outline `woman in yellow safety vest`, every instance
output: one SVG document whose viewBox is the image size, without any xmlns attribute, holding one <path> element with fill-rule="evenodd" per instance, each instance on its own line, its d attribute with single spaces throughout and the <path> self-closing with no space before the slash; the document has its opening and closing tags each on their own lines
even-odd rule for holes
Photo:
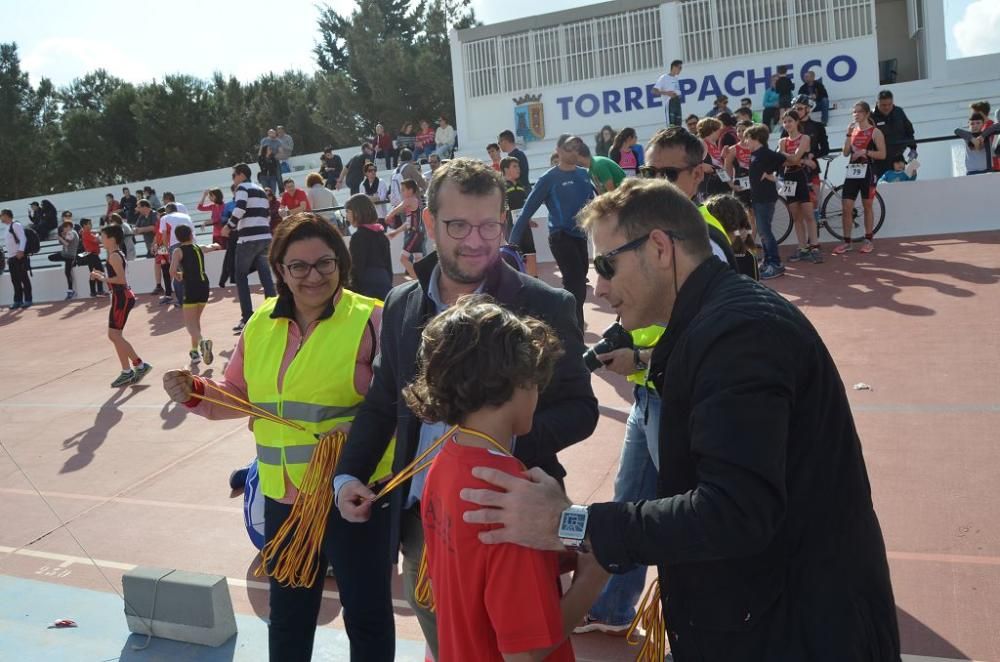
<svg viewBox="0 0 1000 662">
<path fill-rule="evenodd" d="M 382 303 L 343 288 L 350 274 L 350 256 L 344 241 L 333 225 L 306 211 L 287 218 L 277 228 L 270 248 L 269 264 L 276 276 L 278 297 L 265 300 L 247 323 L 226 369 L 224 381 L 216 383 L 181 369 L 164 374 L 164 387 L 172 399 L 185 404 L 192 412 L 212 419 L 234 418 L 241 414 L 197 398 L 220 390 L 302 425 L 304 432 L 259 418 L 249 422 L 256 442 L 259 488 L 265 496 L 265 541 L 272 540 L 289 514 L 316 444 L 316 435 L 336 429 L 347 430 L 370 384 L 381 324 Z M 328 564 L 334 569 L 353 660 L 392 661 L 395 641 L 391 599 L 388 509 L 374 508 L 372 520 L 363 524 L 347 523 L 333 506 L 327 521 L 316 579 L 311 587 L 293 588 L 270 578 L 269 659 L 285 661 L 309 661 L 322 597 L 324 572 Z M 388 474 L 391 446 L 373 479 Z"/>
</svg>

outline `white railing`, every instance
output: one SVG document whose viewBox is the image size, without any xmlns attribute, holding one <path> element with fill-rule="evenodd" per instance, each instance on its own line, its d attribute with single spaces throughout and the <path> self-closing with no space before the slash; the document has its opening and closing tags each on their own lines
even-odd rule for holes
<svg viewBox="0 0 1000 662">
<path fill-rule="evenodd" d="M 680 4 L 681 41 L 683 49 L 683 59 L 687 62 L 704 62 L 868 36 L 873 33 L 872 0 L 682 0 Z"/>
<path fill-rule="evenodd" d="M 500 91 L 499 78 L 497 67 L 496 39 L 487 39 L 474 42 L 470 42 L 463 45 L 463 59 L 466 89 L 470 97 L 484 96 L 495 94 Z"/>
<path fill-rule="evenodd" d="M 616 76 L 640 71 L 661 69 L 663 65 L 661 43 L 660 10 L 657 6 L 550 27 L 462 43 L 463 67 L 467 93 L 471 98 L 504 93 L 518 94 L 530 89 L 583 80 Z"/>
</svg>

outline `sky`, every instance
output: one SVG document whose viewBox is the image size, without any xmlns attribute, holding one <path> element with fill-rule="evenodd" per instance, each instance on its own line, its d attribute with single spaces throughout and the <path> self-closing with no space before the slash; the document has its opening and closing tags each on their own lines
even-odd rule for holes
<svg viewBox="0 0 1000 662">
<path fill-rule="evenodd" d="M 945 21 L 948 28 L 946 32 L 946 52 L 949 59 L 977 56 L 1000 52 L 1000 0 L 944 0 Z"/>
<path fill-rule="evenodd" d="M 310 72 L 316 69 L 312 50 L 316 40 L 317 3 L 322 2 L 347 15 L 356 4 L 351 0 L 242 0 L 238 2 L 175 0 L 161 4 L 140 0 L 94 0 L 86 3 L 63 0 L 0 0 L 0 42 L 17 42 L 23 70 L 28 72 L 33 85 L 45 75 L 59 87 L 100 67 L 127 81 L 141 82 L 178 72 L 209 79 L 216 70 L 248 82 L 267 72 L 294 69 Z M 472 0 L 477 18 L 487 24 L 538 14 L 538 0 Z M 593 3 L 597 0 L 546 0 L 545 11 L 555 11 Z M 266 17 L 280 15 L 269 28 Z"/>
<path fill-rule="evenodd" d="M 17 41 L 23 69 L 28 72 L 34 85 L 45 75 L 59 87 L 99 67 L 130 82 L 141 82 L 178 72 L 209 79 L 216 70 L 248 82 L 269 71 L 300 70 L 315 71 L 316 67 L 312 51 L 316 38 L 317 2 L 324 2 L 342 13 L 349 13 L 356 3 L 352 0 L 243 0 L 238 3 L 196 0 L 172 0 L 164 5 L 143 0 L 94 0 L 90 2 L 71 2 L 64 0 L 0 0 L 0 42 Z M 1000 52 L 1000 0 L 944 0 L 948 58 L 958 58 Z M 538 14 L 538 0 L 471 0 L 478 19 L 487 24 Z M 599 0 L 545 0 L 545 11 L 556 11 L 591 4 Z M 280 17 L 270 29 L 264 17 L 275 16 L 280 7 Z"/>
</svg>

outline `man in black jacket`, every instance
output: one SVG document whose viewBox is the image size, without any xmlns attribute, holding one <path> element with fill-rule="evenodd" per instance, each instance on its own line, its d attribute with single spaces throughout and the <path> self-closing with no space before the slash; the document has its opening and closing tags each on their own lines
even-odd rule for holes
<svg viewBox="0 0 1000 662">
<path fill-rule="evenodd" d="M 637 565 L 658 565 L 669 646 L 677 662 L 900 660 L 898 628 L 885 550 L 858 437 L 842 380 L 819 335 L 800 311 L 775 292 L 742 277 L 711 258 L 705 228 L 696 209 L 679 190 L 661 182 L 630 182 L 591 204 L 581 220 L 593 239 L 600 275 L 595 291 L 611 303 L 626 329 L 666 322 L 666 331 L 653 352 L 650 374 L 662 395 L 657 500 L 629 504 L 607 503 L 573 507 L 556 482 L 534 468 L 525 479 L 477 467 L 472 474 L 505 490 L 463 490 L 463 499 L 490 507 L 465 513 L 465 521 L 503 525 L 479 535 L 487 543 L 512 542 L 542 549 L 558 549 L 564 540 L 583 537 L 603 567 L 619 572 Z M 619 249 L 612 262 L 599 257 Z"/>
<path fill-rule="evenodd" d="M 821 120 L 823 125 L 828 124 L 829 114 L 829 97 L 822 80 L 817 80 L 814 72 L 811 70 L 804 72 L 803 79 L 803 84 L 799 87 L 798 94 L 807 96 L 807 99 L 812 101 L 814 109 L 821 113 Z"/>
<path fill-rule="evenodd" d="M 513 454 L 528 467 L 538 467 L 560 480 L 566 473 L 556 457 L 557 452 L 590 436 L 597 425 L 598 408 L 582 356 L 586 349 L 576 316 L 576 303 L 571 295 L 512 269 L 498 256 L 504 229 L 504 187 L 500 175 L 478 160 L 454 159 L 440 167 L 428 190 L 427 199 L 437 251 L 414 265 L 419 278 L 392 290 L 385 301 L 379 357 L 375 359 L 372 385 L 355 420 L 338 465 L 334 483 L 338 508 L 348 521 L 364 521 L 370 516 L 372 491 L 356 477 L 370 477 L 394 434 L 396 442 L 392 470 L 397 473 L 445 432 L 445 425 L 419 421 L 406 406 L 400 390 L 414 379 L 421 331 L 428 321 L 463 295 L 482 291 L 519 314 L 531 315 L 548 323 L 560 337 L 565 351 L 547 388 L 540 394 L 531 433 L 516 440 Z M 403 553 L 404 590 L 433 652 L 437 654 L 436 624 L 433 613 L 415 604 L 413 589 L 423 545 L 419 500 L 426 470 L 391 494 L 392 522 L 391 551 L 400 545 Z"/>
<path fill-rule="evenodd" d="M 871 120 L 882 132 L 885 139 L 887 149 L 886 158 L 873 162 L 873 168 L 876 180 L 886 172 L 893 169 L 893 163 L 895 158 L 903 153 L 905 148 L 909 148 L 908 158 L 913 161 L 917 156 L 914 127 L 901 107 L 895 106 L 892 92 L 886 89 L 879 92 L 876 108 L 872 113 Z"/>
</svg>

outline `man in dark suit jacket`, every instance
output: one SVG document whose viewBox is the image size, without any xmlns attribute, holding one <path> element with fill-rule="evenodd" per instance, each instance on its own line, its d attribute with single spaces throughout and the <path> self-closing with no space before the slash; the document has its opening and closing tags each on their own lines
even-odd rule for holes
<svg viewBox="0 0 1000 662">
<path fill-rule="evenodd" d="M 775 292 L 737 274 L 710 256 L 709 242 L 700 214 L 679 189 L 662 182 L 630 182 L 598 200 L 583 220 L 599 255 L 643 238 L 643 242 L 616 256 L 610 275 L 605 267 L 594 290 L 614 306 L 627 330 L 665 322 L 666 330 L 651 356 L 650 375 L 661 395 L 657 499 L 635 503 L 603 503 L 573 508 L 558 484 L 535 468 L 529 480 L 477 467 L 474 475 L 504 490 L 465 490 L 464 499 L 489 507 L 465 513 L 466 522 L 503 525 L 479 535 L 487 543 L 513 542 L 541 549 L 560 549 L 559 527 L 569 513 L 577 527 L 564 527 L 565 534 L 578 533 L 604 568 L 617 573 L 638 565 L 657 565 L 668 640 L 676 662 L 899 661 L 900 653 L 898 627 L 883 538 L 874 509 L 861 447 L 842 380 L 820 336 L 801 312 Z"/>
<path fill-rule="evenodd" d="M 565 351 L 548 386 L 540 393 L 531 433 L 516 440 L 513 454 L 529 467 L 540 467 L 560 480 L 566 473 L 556 457 L 557 452 L 590 436 L 597 424 L 598 407 L 582 357 L 585 350 L 581 329 L 577 326 L 575 300 L 568 293 L 513 270 L 498 256 L 504 229 L 504 187 L 500 175 L 478 160 L 454 159 L 440 167 L 427 192 L 431 228 L 438 250 L 414 266 L 418 279 L 392 289 L 386 300 L 383 315 L 379 357 L 375 359 L 373 382 L 345 444 L 334 481 L 338 508 L 348 521 L 365 521 L 373 506 L 367 499 L 374 495 L 362 481 L 372 474 L 391 439 L 396 436 L 393 473 L 400 471 L 444 431 L 414 417 L 401 396 L 401 389 L 414 379 L 421 331 L 428 321 L 463 295 L 482 291 L 513 311 L 546 321 L 560 337 Z M 390 551 L 401 545 L 404 558 L 404 591 L 436 656 L 436 626 L 433 613 L 416 605 L 412 593 L 423 544 L 419 500 L 425 471 L 391 494 L 392 524 Z"/>
</svg>

